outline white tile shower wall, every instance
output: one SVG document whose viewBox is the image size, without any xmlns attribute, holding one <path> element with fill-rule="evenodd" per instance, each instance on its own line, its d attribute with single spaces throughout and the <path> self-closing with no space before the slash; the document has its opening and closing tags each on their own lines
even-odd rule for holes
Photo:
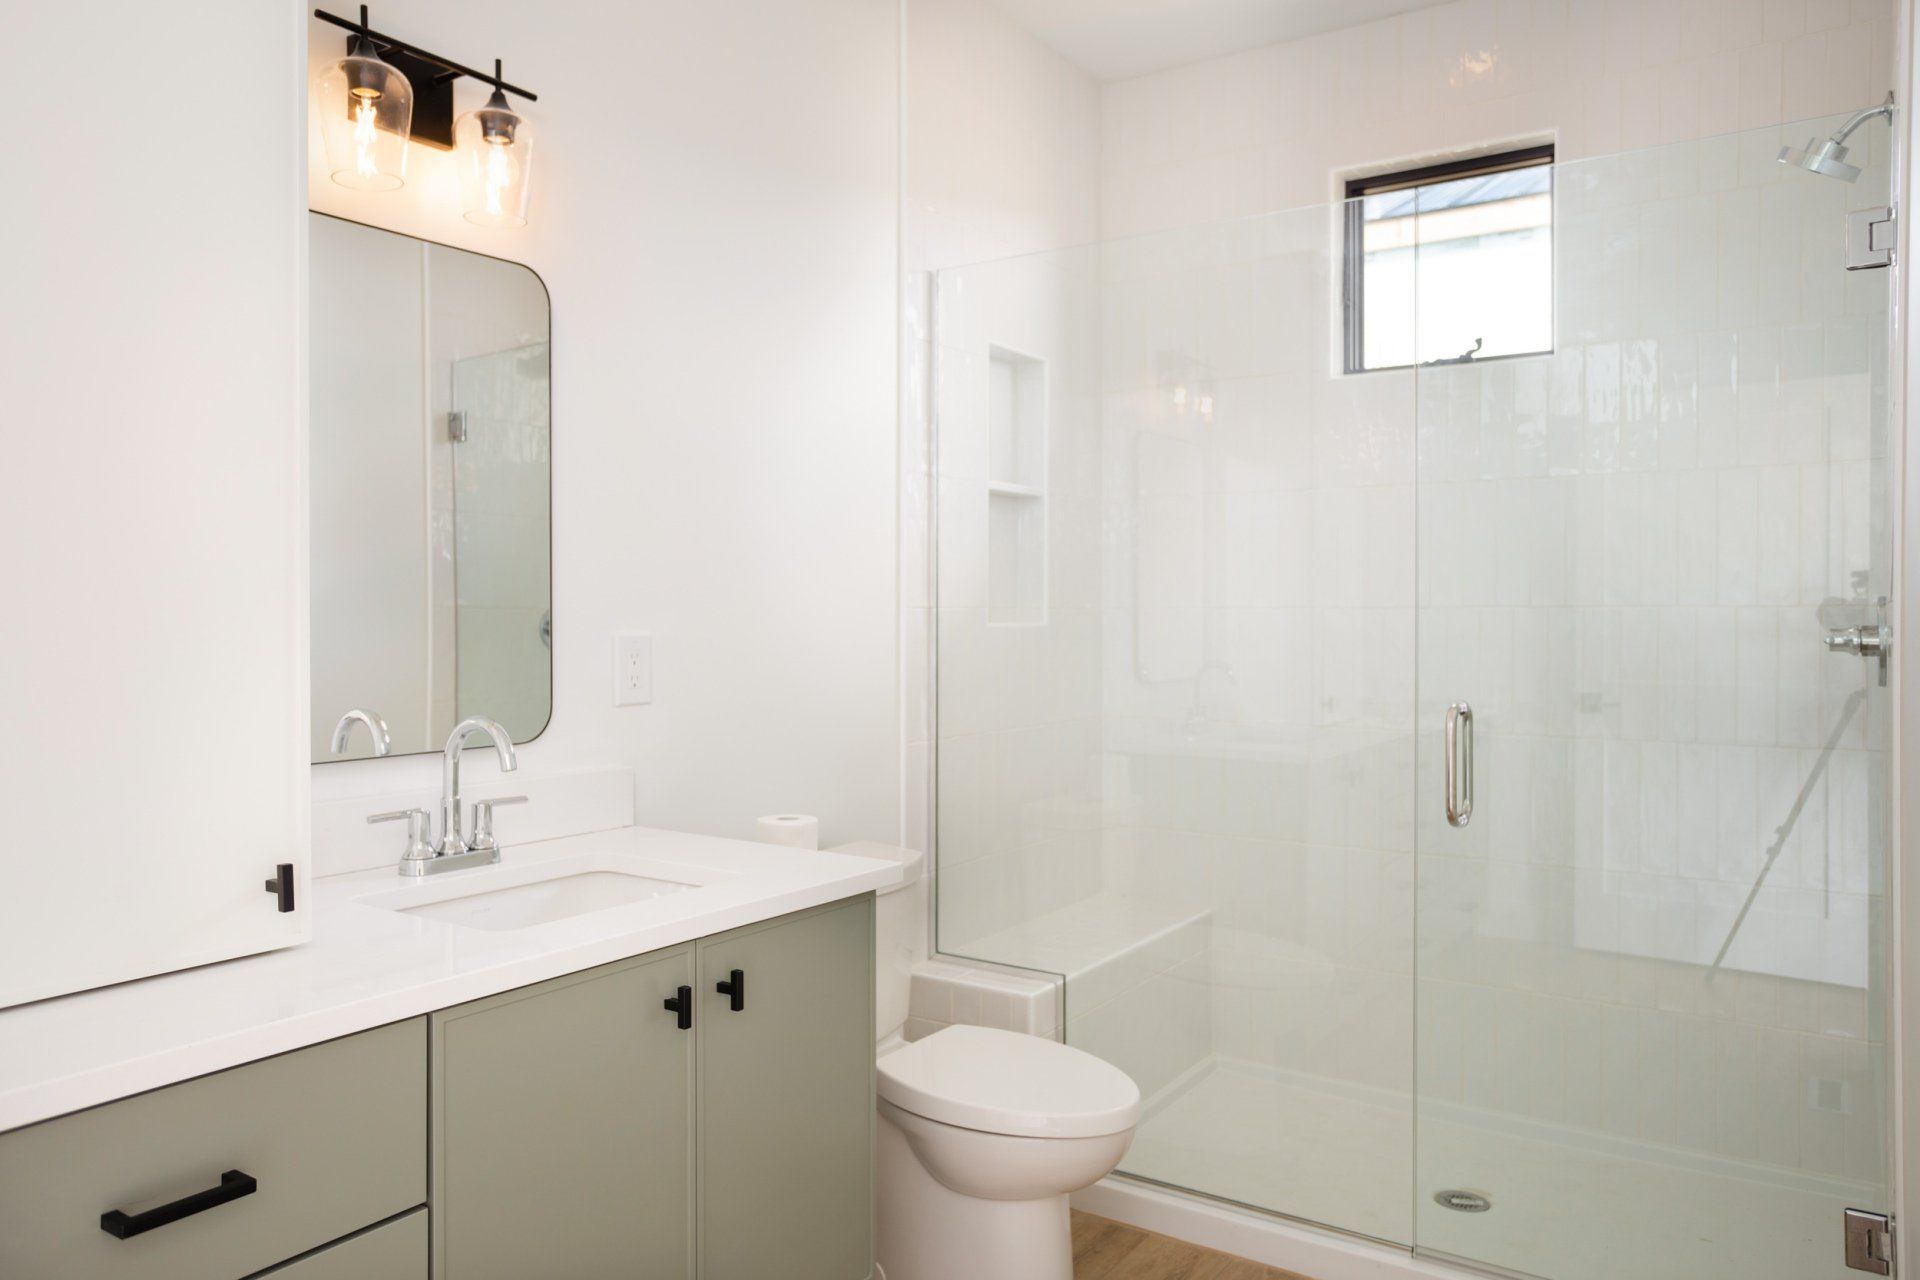
<svg viewBox="0 0 1920 1280">
<path fill-rule="evenodd" d="M 1097 872 L 1097 793 L 1087 799 L 1097 744 L 1097 629 L 1084 594 L 1057 594 L 1075 579 L 1073 533 L 1087 499 L 1089 467 L 1073 460 L 1087 450 L 1088 355 L 1062 350 L 1062 325 L 987 329 L 961 337 L 945 333 L 935 387 L 930 273 L 945 267 L 1090 242 L 1098 237 L 1100 86 L 985 0 L 906 0 L 905 112 L 908 141 L 903 197 L 906 228 L 900 503 L 905 844 L 932 849 L 934 600 L 930 556 L 935 470 L 929 426 L 936 395 L 947 398 L 946 448 L 973 432 L 980 466 L 958 466 L 940 511 L 952 525 L 943 598 L 968 602 L 949 618 L 941 658 L 950 690 L 939 758 L 947 775 L 940 820 L 955 824 L 942 848 L 939 887 L 950 943 L 1008 924 L 1031 867 L 1050 884 L 1039 899 L 1054 901 Z M 988 627 L 985 620 L 985 406 L 987 346 L 995 344 L 1046 360 L 1051 402 L 1047 537 L 1054 599 L 1045 626 Z M 1071 302 L 1067 282 L 1036 277 L 1027 296 L 1049 311 Z"/>
<path fill-rule="evenodd" d="M 948 1025 L 988 1026 L 1056 1040 L 1060 1034 L 1061 985 L 1058 980 L 1032 972 L 932 958 L 913 966 L 907 1017 L 902 1033 L 908 1041 L 919 1040 Z"/>
<path fill-rule="evenodd" d="M 939 943 L 944 951 L 1016 964 L 1019 958 L 980 952 L 980 940 L 1100 891 L 1099 665 L 1100 598 L 1096 252 L 1084 249 L 1015 259 L 939 277 L 935 398 L 939 445 L 937 509 L 941 555 L 937 595 L 939 626 Z M 995 346 L 1041 361 L 1046 371 L 1045 541 L 1047 608 L 1040 623 L 999 623 L 988 610 L 988 351 Z"/>
<path fill-rule="evenodd" d="M 1109 238 L 1337 199 L 1336 174 L 1520 139 L 1553 138 L 1563 159 L 1578 159 L 1852 110 L 1883 99 L 1892 84 L 1895 9 L 1892 0 L 1460 0 L 1403 15 L 1106 85 L 1102 113 L 1102 235 Z"/>
<path fill-rule="evenodd" d="M 1843 212 L 1885 191 L 1886 136 L 1865 139 L 1874 169 L 1854 188 L 1775 165 L 1776 129 L 1563 167 L 1559 183 L 1560 347 L 1553 357 L 1420 375 L 1422 742 L 1434 741 L 1439 707 L 1470 696 L 1480 725 L 1475 823 L 1454 831 L 1421 806 L 1420 1095 L 1871 1186 L 1884 1178 L 1883 900 L 1885 701 L 1866 665 L 1821 651 L 1821 610 L 1857 611 L 1886 590 L 1888 546 L 1883 489 L 1888 284 L 1883 273 L 1846 273 L 1840 261 Z M 1718 976 L 1707 972 L 1772 844 L 1788 837 Z M 1789 814 L 1829 739 L 1838 745 L 1796 821 Z M 1437 793 L 1437 751 L 1422 751 L 1421 796 Z"/>
<path fill-rule="evenodd" d="M 532 265 L 553 295 L 555 705 L 552 726 L 521 751 L 521 778 L 616 765 L 636 775 L 633 817 L 652 825 L 747 837 L 757 814 L 793 809 L 821 814 L 825 841 L 899 838 L 896 545 L 899 20 L 885 0 L 747 0 L 721 5 L 595 0 L 552 6 L 446 0 L 387 0 L 380 25 L 425 40 L 450 31 L 519 59 L 518 81 L 539 88 L 540 151 L 529 226 L 514 232 L 478 228 L 462 219 L 451 157 L 415 146 L 402 191 L 366 197 L 328 181 L 313 124 L 309 194 L 314 208 Z M 419 758 L 329 765 L 313 775 L 321 798 L 434 787 L 439 762 Z M 637 627 L 655 635 L 656 701 L 644 708 L 612 707 L 607 677 L 612 634 Z M 338 56 L 340 32 L 312 24 L 312 57 Z"/>
</svg>

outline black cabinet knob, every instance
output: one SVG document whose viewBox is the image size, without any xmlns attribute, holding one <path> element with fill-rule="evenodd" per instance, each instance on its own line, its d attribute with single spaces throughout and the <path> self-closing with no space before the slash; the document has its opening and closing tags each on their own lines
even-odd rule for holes
<svg viewBox="0 0 1920 1280">
<path fill-rule="evenodd" d="M 289 913 L 295 910 L 294 899 L 294 865 L 290 863 L 281 863 L 277 866 L 275 876 L 264 882 L 266 892 L 277 895 L 277 912 Z"/>
<path fill-rule="evenodd" d="M 745 1006 L 745 989 L 744 972 L 738 968 L 730 970 L 729 978 L 716 983 L 716 992 L 730 997 L 729 1004 L 730 1010 L 734 1012 L 742 1011 Z"/>
<path fill-rule="evenodd" d="M 664 1009 L 677 1014 L 677 1029 L 686 1030 L 692 1028 L 693 1011 L 692 988 L 684 985 L 677 987 L 677 994 L 664 1000 Z"/>
</svg>

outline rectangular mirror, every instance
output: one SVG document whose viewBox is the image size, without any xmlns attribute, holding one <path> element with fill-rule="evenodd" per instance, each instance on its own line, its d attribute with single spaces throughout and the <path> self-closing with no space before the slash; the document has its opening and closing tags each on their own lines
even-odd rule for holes
<svg viewBox="0 0 1920 1280">
<path fill-rule="evenodd" d="M 550 307 L 544 284 L 525 266 L 323 215 L 310 213 L 309 317 L 312 690 L 311 759 L 316 763 L 375 755 L 374 724 L 384 725 L 389 754 L 437 751 L 460 718 L 492 716 L 522 743 L 541 733 L 551 713 Z"/>
</svg>

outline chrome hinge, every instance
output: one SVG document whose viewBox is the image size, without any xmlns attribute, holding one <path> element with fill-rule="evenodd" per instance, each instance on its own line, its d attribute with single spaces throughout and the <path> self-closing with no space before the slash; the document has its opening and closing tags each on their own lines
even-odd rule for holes
<svg viewBox="0 0 1920 1280">
<path fill-rule="evenodd" d="M 1848 270 L 1883 268 L 1892 265 L 1897 236 L 1897 217 L 1894 207 L 1880 206 L 1847 213 L 1846 252 L 1845 264 Z"/>
<path fill-rule="evenodd" d="M 446 414 L 448 439 L 455 443 L 465 443 L 468 439 L 468 430 L 466 420 L 466 414 L 462 411 L 451 411 Z"/>
<path fill-rule="evenodd" d="M 1848 1268 L 1884 1276 L 1891 1274 L 1895 1257 L 1894 1225 L 1891 1216 L 1848 1208 L 1844 1211 L 1845 1263 Z"/>
</svg>

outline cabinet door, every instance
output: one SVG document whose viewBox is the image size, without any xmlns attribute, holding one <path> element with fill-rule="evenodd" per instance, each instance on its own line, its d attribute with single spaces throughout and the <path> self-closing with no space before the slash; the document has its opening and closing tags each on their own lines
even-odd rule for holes
<svg viewBox="0 0 1920 1280">
<path fill-rule="evenodd" d="M 869 896 L 708 939 L 699 945 L 699 1064 L 700 1276 L 708 1280 L 862 1280 L 871 1274 L 873 1097 L 873 899 Z M 733 980 L 735 969 L 744 981 L 742 1005 L 716 988 Z"/>
<path fill-rule="evenodd" d="M 170 147 L 122 146 L 128 122 L 151 99 L 152 52 L 179 30 L 161 5 L 113 5 L 111 39 L 100 39 L 106 9 L 88 5 L 5 6 L 10 45 L 87 50 L 88 93 L 74 93 L 73 67 L 60 57 L 13 58 L 8 90 L 61 108 L 38 115 L 34 145 L 8 147 L 0 239 L 6 246 L 0 364 L 8 463 L 0 491 L 0 594 L 7 624 L 0 628 L 0 803 L 8 852 L 0 861 L 0 1007 L 300 943 L 308 938 L 307 569 L 305 500 L 304 247 L 304 90 L 290 83 L 304 31 L 284 5 L 212 0 L 193 14 L 219 35 L 221 92 L 248 109 L 223 114 L 219 138 L 256 162 L 205 166 L 189 199 L 138 198 L 139 216 L 125 216 L 131 193 L 168 191 L 182 177 Z M 291 911 L 263 889 L 282 862 L 293 867 Z"/>
<path fill-rule="evenodd" d="M 434 1274 L 439 1280 L 523 1280 L 538 1276 L 685 1280 L 691 1273 L 692 1035 L 663 1004 L 691 981 L 691 950 L 678 948 L 493 997 L 432 1016 L 432 1136 L 430 1165 Z"/>
</svg>

